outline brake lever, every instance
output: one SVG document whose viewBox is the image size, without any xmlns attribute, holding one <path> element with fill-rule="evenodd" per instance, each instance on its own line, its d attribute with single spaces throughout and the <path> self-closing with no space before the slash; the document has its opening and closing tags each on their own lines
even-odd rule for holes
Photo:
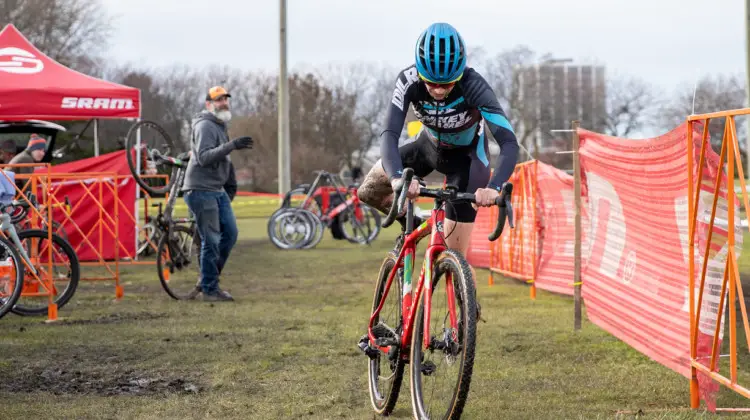
<svg viewBox="0 0 750 420">
<path fill-rule="evenodd" d="M 514 219 L 513 208 L 512 206 L 510 197 L 506 195 L 504 199 L 505 208 L 507 213 L 507 218 L 509 226 L 513 229 L 515 228 Z"/>
</svg>

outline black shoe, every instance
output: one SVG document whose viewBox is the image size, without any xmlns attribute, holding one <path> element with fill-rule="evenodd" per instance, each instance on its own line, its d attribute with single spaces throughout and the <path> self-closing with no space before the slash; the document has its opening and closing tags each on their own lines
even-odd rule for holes
<svg viewBox="0 0 750 420">
<path fill-rule="evenodd" d="M 219 302 L 234 301 L 233 297 L 226 291 L 219 289 L 216 293 L 212 294 L 203 294 L 203 301 L 215 302 Z"/>
</svg>

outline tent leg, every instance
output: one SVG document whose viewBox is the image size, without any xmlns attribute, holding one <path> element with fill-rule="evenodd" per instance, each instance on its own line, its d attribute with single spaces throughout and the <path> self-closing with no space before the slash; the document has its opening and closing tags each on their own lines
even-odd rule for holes
<svg viewBox="0 0 750 420">
<path fill-rule="evenodd" d="M 94 119 L 94 152 L 95 156 L 99 156 L 99 148 L 98 127 L 98 119 Z"/>
</svg>

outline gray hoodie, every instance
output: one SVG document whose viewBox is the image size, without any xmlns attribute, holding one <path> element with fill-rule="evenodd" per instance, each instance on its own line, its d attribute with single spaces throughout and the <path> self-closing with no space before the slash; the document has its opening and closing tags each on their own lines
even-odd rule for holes
<svg viewBox="0 0 750 420">
<path fill-rule="evenodd" d="M 236 148 L 228 137 L 225 124 L 208 111 L 202 111 L 194 119 L 192 125 L 192 131 L 191 146 L 192 156 L 188 164 L 182 191 L 196 190 L 213 191 L 222 191 L 230 176 L 231 162 L 229 155 Z"/>
</svg>

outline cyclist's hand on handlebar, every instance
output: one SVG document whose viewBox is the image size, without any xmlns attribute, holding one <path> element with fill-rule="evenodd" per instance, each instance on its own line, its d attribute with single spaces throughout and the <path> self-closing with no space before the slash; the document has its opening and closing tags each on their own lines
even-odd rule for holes
<svg viewBox="0 0 750 420">
<path fill-rule="evenodd" d="M 414 199 L 418 197 L 421 186 L 416 178 L 413 178 L 409 186 L 407 194 L 407 199 Z M 391 185 L 394 192 L 399 189 L 402 183 L 402 178 L 396 178 L 391 181 Z"/>
<path fill-rule="evenodd" d="M 233 139 L 232 142 L 236 149 L 251 149 L 253 146 L 253 141 L 252 137 L 248 136 L 244 136 Z"/>
<path fill-rule="evenodd" d="M 475 193 L 475 200 L 477 205 L 481 207 L 488 207 L 494 205 L 496 200 L 499 196 L 499 192 L 492 188 L 478 188 Z"/>
</svg>

